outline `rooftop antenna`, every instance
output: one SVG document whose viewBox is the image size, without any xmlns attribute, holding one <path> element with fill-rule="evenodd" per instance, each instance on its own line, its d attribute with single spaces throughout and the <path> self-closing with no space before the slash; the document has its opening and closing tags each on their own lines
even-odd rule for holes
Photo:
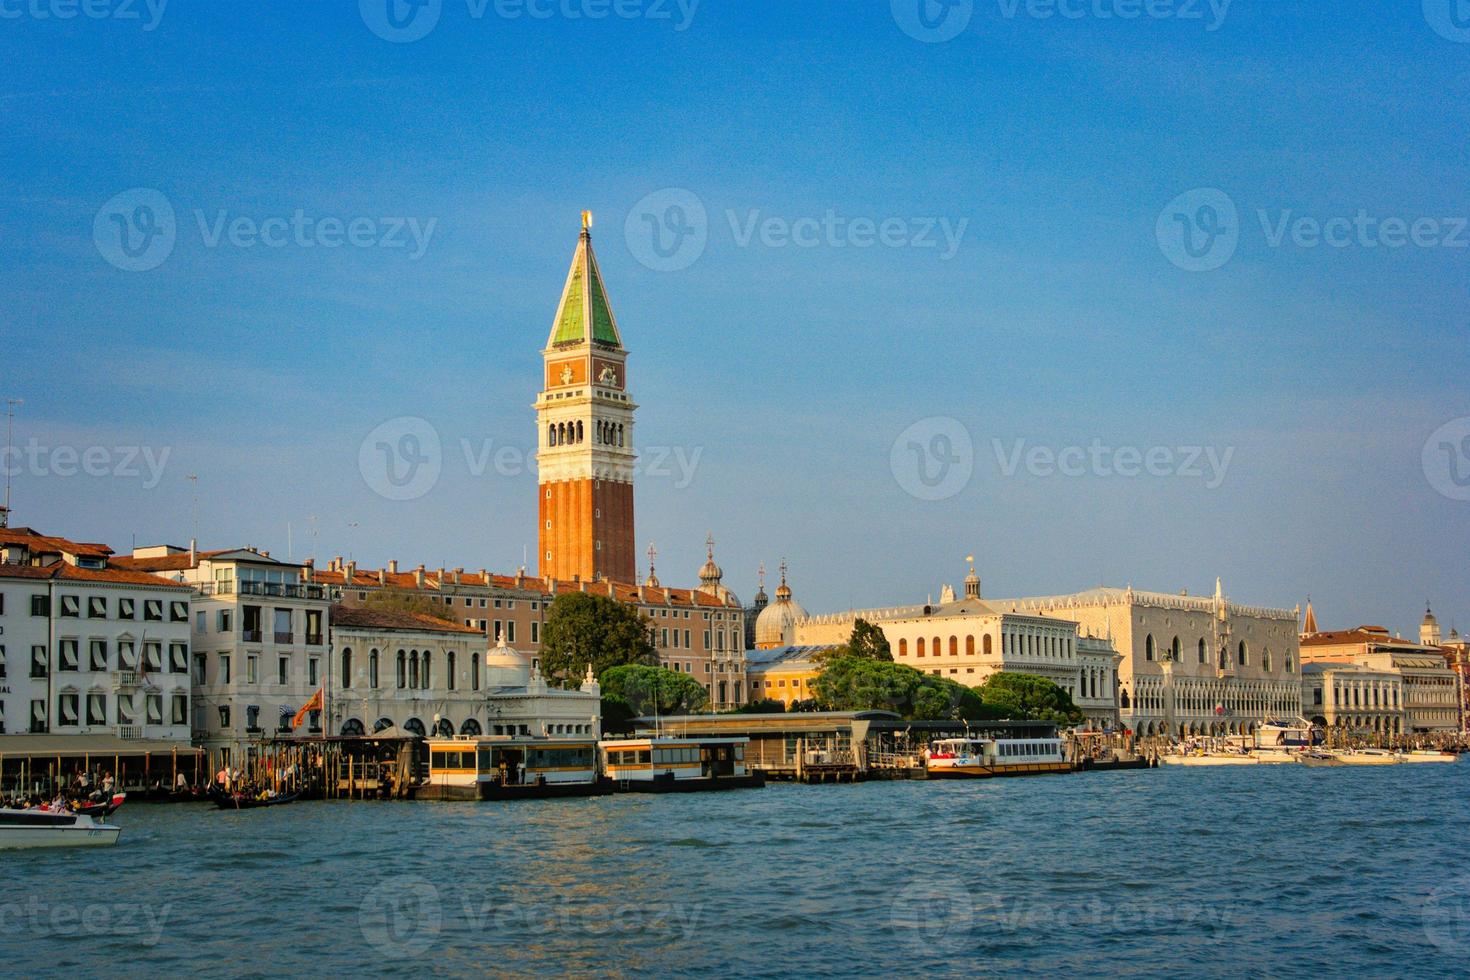
<svg viewBox="0 0 1470 980">
<path fill-rule="evenodd" d="M 199 538 L 198 519 L 198 474 L 192 473 L 185 478 L 192 484 L 191 493 L 191 517 L 192 537 L 197 540 Z"/>
<path fill-rule="evenodd" d="M 7 437 L 4 498 L 3 509 L 0 509 L 0 528 L 8 527 L 11 499 L 11 484 L 14 467 L 11 462 L 13 454 L 12 444 L 14 411 L 16 407 L 23 404 L 23 400 L 18 398 L 7 398 Z"/>
<path fill-rule="evenodd" d="M 360 525 L 360 522 L 354 521 L 350 521 L 347 525 L 349 533 L 348 558 L 349 561 L 354 561 L 353 544 L 355 537 L 354 533 Z"/>
</svg>

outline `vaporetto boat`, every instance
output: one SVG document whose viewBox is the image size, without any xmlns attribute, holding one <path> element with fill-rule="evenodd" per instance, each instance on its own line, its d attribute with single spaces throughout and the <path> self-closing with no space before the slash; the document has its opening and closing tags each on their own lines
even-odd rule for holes
<svg viewBox="0 0 1470 980">
<path fill-rule="evenodd" d="M 926 762 L 927 776 L 936 779 L 983 778 L 1063 773 L 1071 771 L 1073 765 L 1064 758 L 1062 741 L 1057 738 L 1027 739 L 949 738 L 936 740 L 930 744 Z"/>
<path fill-rule="evenodd" d="M 84 846 L 109 846 L 116 843 L 121 832 L 120 827 L 100 822 L 88 815 L 37 810 L 0 810 L 0 849 L 27 849 Z"/>
</svg>

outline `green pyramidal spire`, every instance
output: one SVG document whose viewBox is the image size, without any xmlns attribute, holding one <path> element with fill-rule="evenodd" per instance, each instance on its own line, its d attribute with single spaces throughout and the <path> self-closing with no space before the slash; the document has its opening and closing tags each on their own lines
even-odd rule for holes
<svg viewBox="0 0 1470 980">
<path fill-rule="evenodd" d="M 599 268 L 590 243 L 591 212 L 583 212 L 583 226 L 553 325 L 549 346 L 569 345 L 589 342 L 621 348 L 621 339 L 606 294 Z"/>
</svg>

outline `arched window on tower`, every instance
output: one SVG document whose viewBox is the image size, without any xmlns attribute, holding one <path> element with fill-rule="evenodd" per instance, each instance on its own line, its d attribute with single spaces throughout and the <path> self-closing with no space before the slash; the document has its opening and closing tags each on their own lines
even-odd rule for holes
<svg viewBox="0 0 1470 980">
<path fill-rule="evenodd" d="M 576 443 L 580 444 L 584 442 L 584 429 L 583 422 L 580 420 L 576 422 Z"/>
<path fill-rule="evenodd" d="M 379 651 L 375 648 L 371 650 L 369 658 L 369 684 L 371 689 L 377 689 L 380 684 L 380 677 L 379 673 L 380 661 Z"/>
<path fill-rule="evenodd" d="M 341 682 L 340 686 L 344 689 L 348 689 L 351 687 L 352 675 L 352 652 L 350 648 L 344 648 L 341 655 Z"/>
<path fill-rule="evenodd" d="M 1150 633 L 1146 638 L 1145 647 L 1145 657 L 1146 661 L 1154 661 L 1156 658 L 1155 642 L 1153 637 Z"/>
<path fill-rule="evenodd" d="M 401 649 L 397 653 L 396 663 L 397 671 L 397 688 L 401 690 L 407 687 L 407 652 Z"/>
<path fill-rule="evenodd" d="M 1238 645 L 1238 666 L 1246 666 L 1248 663 L 1248 649 L 1245 641 L 1241 640 Z"/>
</svg>

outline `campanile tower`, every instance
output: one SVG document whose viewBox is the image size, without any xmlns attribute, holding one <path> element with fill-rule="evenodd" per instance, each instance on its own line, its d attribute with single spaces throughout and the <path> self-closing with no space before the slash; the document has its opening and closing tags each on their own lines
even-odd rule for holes
<svg viewBox="0 0 1470 980">
<path fill-rule="evenodd" d="M 591 245 L 591 214 L 583 211 L 582 228 L 544 354 L 544 386 L 534 406 L 538 423 L 539 571 L 544 577 L 636 583 L 634 544 L 634 405 L 627 391 L 626 355 Z"/>
</svg>

